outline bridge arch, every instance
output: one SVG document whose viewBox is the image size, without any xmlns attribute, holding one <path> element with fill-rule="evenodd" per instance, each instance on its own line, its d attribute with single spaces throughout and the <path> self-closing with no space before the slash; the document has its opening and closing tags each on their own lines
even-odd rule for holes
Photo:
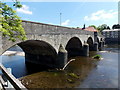
<svg viewBox="0 0 120 90">
<path fill-rule="evenodd" d="M 87 42 L 89 45 L 89 51 L 92 51 L 93 50 L 94 42 L 92 38 L 93 37 L 89 37 L 87 40 Z"/>
<path fill-rule="evenodd" d="M 81 55 L 80 54 L 81 49 L 82 51 L 82 45 L 83 47 L 81 40 L 77 37 L 73 37 L 67 42 L 67 46 L 66 44 L 65 48 L 68 52 L 68 57 L 75 56 Z"/>
<path fill-rule="evenodd" d="M 19 45 L 23 50 L 24 52 L 34 54 L 41 54 L 39 53 L 46 54 L 44 53 L 52 54 L 56 54 L 57 53 L 53 46 L 46 42 L 41 40 L 29 40 L 22 42 L 18 43 L 18 47 Z"/>
<path fill-rule="evenodd" d="M 25 60 L 26 64 L 37 64 L 38 66 L 38 64 L 42 66 L 49 67 L 53 67 L 51 66 L 55 65 L 56 61 L 57 53 L 55 49 L 53 48 L 55 47 L 53 47 L 48 43 L 44 41 L 40 40 L 28 40 L 20 43 L 18 43 L 18 47 L 19 45 L 25 53 Z"/>
</svg>

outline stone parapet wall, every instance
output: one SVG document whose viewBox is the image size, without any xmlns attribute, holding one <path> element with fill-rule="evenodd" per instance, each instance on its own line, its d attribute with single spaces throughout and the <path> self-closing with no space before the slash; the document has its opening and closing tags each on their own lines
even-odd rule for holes
<svg viewBox="0 0 120 90">
<path fill-rule="evenodd" d="M 47 24 L 34 22 L 28 21 L 23 21 L 22 23 L 24 28 L 26 32 L 26 34 L 64 34 L 68 33 L 71 34 L 69 33 L 74 34 L 76 33 L 77 34 L 83 34 L 94 35 L 94 32 L 93 32 L 82 30 L 75 28 L 66 27 L 54 25 Z"/>
</svg>

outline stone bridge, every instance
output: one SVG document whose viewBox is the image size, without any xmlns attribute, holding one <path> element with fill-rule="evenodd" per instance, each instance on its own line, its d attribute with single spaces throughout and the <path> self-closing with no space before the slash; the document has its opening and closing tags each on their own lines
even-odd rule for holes
<svg viewBox="0 0 120 90">
<path fill-rule="evenodd" d="M 78 29 L 74 28 L 65 27 L 53 25 L 45 24 L 36 22 L 24 21 L 22 23 L 24 28 L 26 32 L 27 40 L 23 41 L 18 39 L 16 40 L 18 41 L 14 42 L 7 40 L 7 38 L 2 38 L 2 39 L 0 43 L 1 47 L 0 54 L 4 53 L 5 51 L 15 45 L 16 45 L 20 46 L 25 53 L 25 60 L 27 64 L 35 63 L 36 64 L 43 65 L 54 68 L 61 68 L 66 64 L 68 59 L 67 58 L 71 56 L 89 56 L 89 51 L 97 51 L 97 50 L 102 48 L 104 42 L 104 38 L 98 35 L 97 36 L 97 32 L 92 32 Z M 1 34 L 0 37 L 2 37 Z"/>
</svg>

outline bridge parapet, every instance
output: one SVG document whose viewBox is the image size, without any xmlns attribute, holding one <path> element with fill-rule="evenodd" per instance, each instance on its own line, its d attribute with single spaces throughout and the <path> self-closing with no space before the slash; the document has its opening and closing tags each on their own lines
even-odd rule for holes
<svg viewBox="0 0 120 90">
<path fill-rule="evenodd" d="M 87 31 L 74 28 L 60 26 L 47 24 L 35 22 L 27 21 L 23 21 L 22 24 L 23 22 L 23 26 L 26 32 L 26 34 L 68 34 L 66 33 L 73 34 L 77 34 L 86 35 L 84 34 L 88 35 L 92 35 L 95 33 L 93 32 Z"/>
</svg>

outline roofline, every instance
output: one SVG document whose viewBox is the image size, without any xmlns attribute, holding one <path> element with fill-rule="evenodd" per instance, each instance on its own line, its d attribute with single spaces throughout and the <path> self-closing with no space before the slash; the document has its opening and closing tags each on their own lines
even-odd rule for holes
<svg viewBox="0 0 120 90">
<path fill-rule="evenodd" d="M 109 31 L 107 32 L 112 31 L 120 31 L 120 29 L 112 29 L 110 30 L 106 29 L 101 32 L 104 32 Z"/>
</svg>

